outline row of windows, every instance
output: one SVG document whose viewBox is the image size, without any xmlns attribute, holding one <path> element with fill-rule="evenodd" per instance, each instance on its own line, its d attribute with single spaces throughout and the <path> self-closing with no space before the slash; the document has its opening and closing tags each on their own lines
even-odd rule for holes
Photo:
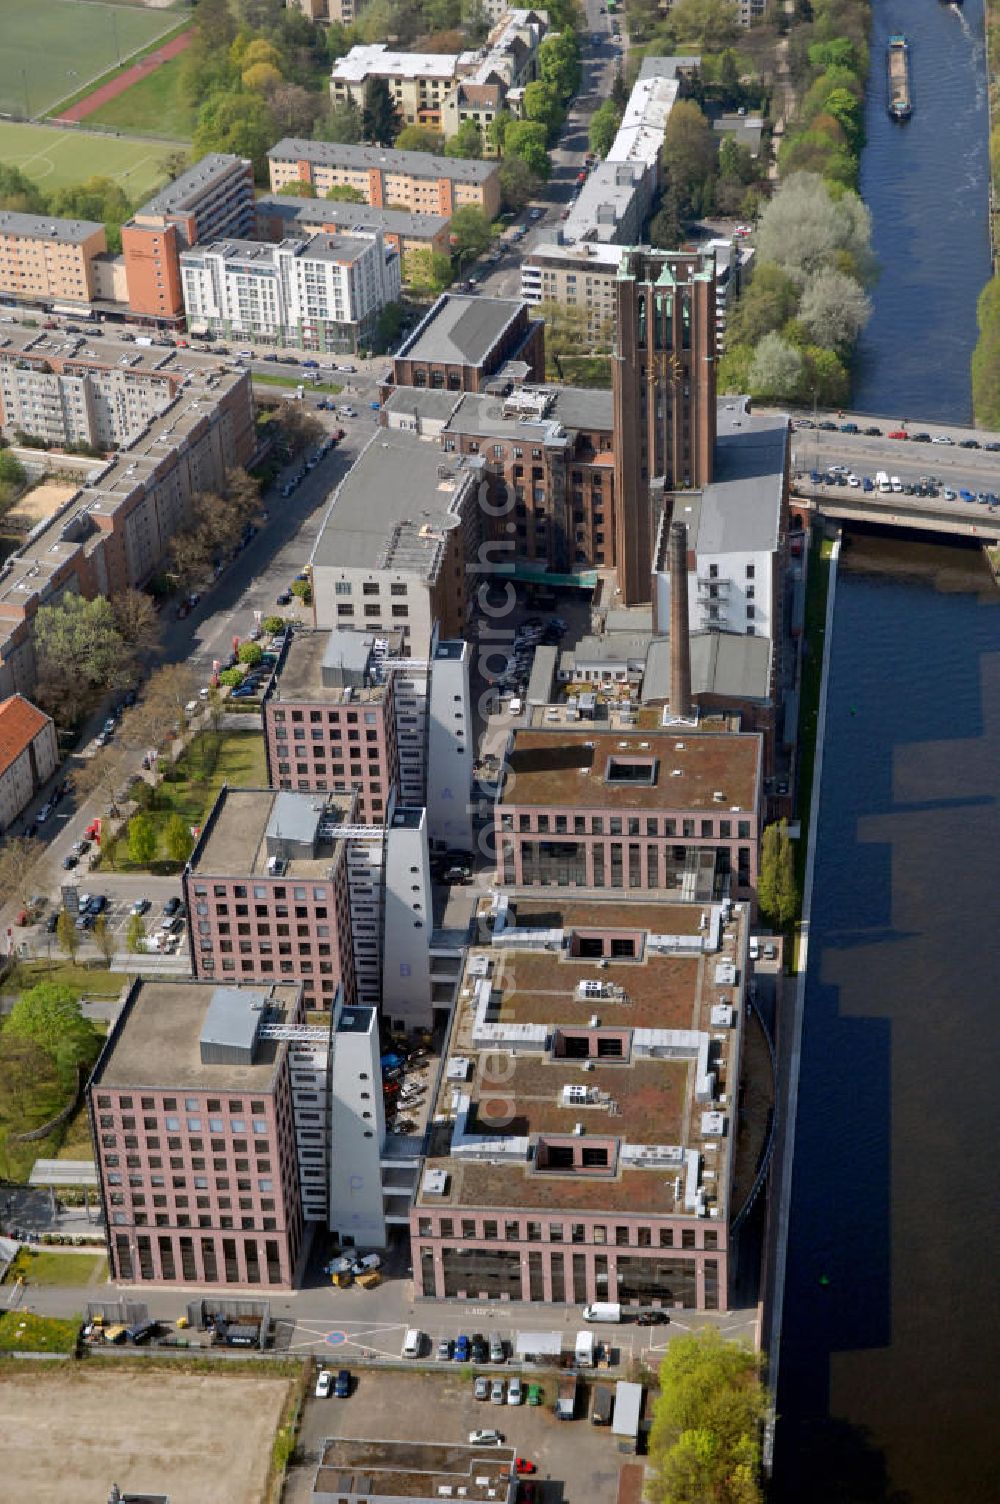
<svg viewBox="0 0 1000 1504">
<path fill-rule="evenodd" d="M 682 1228 L 679 1245 L 675 1240 L 675 1228 L 667 1226 L 660 1227 L 599 1224 L 589 1227 L 585 1224 L 553 1222 L 505 1220 L 441 1217 L 436 1220 L 423 1216 L 418 1219 L 417 1236 L 459 1237 L 489 1241 L 565 1243 L 649 1247 L 718 1248 L 718 1231 L 711 1228 L 701 1228 L 702 1242 L 698 1242 L 698 1228 Z"/>
<path fill-rule="evenodd" d="M 655 817 L 606 817 L 599 815 L 536 815 L 501 811 L 501 829 L 508 831 L 585 835 L 672 837 L 680 836 L 687 839 L 710 838 L 734 839 L 733 821 L 685 818 L 680 821 Z M 736 821 L 736 839 L 748 840 L 751 834 L 751 821 Z"/>
</svg>

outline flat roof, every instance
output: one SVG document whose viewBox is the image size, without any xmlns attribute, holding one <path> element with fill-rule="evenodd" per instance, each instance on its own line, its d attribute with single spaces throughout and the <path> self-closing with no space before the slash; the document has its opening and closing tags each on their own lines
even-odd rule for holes
<svg viewBox="0 0 1000 1504">
<path fill-rule="evenodd" d="M 268 1091 L 284 1045 L 271 1040 L 260 1040 L 253 1064 L 205 1064 L 201 1057 L 201 1035 L 219 989 L 217 981 L 172 980 L 168 981 L 141 979 L 108 1039 L 91 1079 L 91 1088 L 183 1088 Z M 284 983 L 271 985 L 257 985 L 247 991 L 267 996 L 270 1022 L 290 1021 L 298 1012 L 299 984 Z"/>
<path fill-rule="evenodd" d="M 467 489 L 482 467 L 466 457 L 445 452 L 409 432 L 379 427 L 334 494 L 312 551 L 311 562 L 316 566 L 399 571 L 433 579 L 440 564 L 446 535 L 460 523 L 460 507 Z"/>
<path fill-rule="evenodd" d="M 495 161 L 449 157 L 430 153 L 400 150 L 369 145 L 321 142 L 298 138 L 285 137 L 268 151 L 269 160 L 277 162 L 307 162 L 315 166 L 342 167 L 346 169 L 376 169 L 419 177 L 481 183 L 487 181 L 498 172 L 499 163 Z"/>
<path fill-rule="evenodd" d="M 223 787 L 190 862 L 193 876 L 213 877 L 268 876 L 267 834 L 292 840 L 308 840 L 323 818 L 328 823 L 347 823 L 352 812 L 353 795 L 330 793 L 300 793 L 284 790 L 231 788 Z M 322 878 L 328 876 L 334 859 L 336 839 L 317 840 L 315 856 L 292 857 L 283 876 L 290 879 L 297 876 Z"/>
<path fill-rule="evenodd" d="M 103 234 L 106 230 L 103 223 L 71 218 L 62 218 L 10 210 L 0 210 L 0 236 L 7 235 L 28 239 L 77 243 L 83 242 L 99 232 Z"/>
<path fill-rule="evenodd" d="M 249 161 L 234 154 L 211 152 L 202 157 L 191 167 L 162 189 L 135 212 L 137 218 L 146 214 L 163 214 L 183 211 L 192 207 L 205 192 L 223 180 L 239 165 L 249 174 L 253 165 Z"/>
<path fill-rule="evenodd" d="M 361 83 L 370 75 L 389 76 L 412 79 L 427 77 L 455 78 L 458 71 L 460 53 L 425 53 L 393 51 L 384 43 L 354 45 L 348 53 L 335 62 L 331 71 L 332 82 Z"/>
<path fill-rule="evenodd" d="M 673 518 L 688 522 L 689 544 L 699 555 L 750 552 L 772 552 L 778 547 L 782 518 L 785 468 L 789 437 L 787 417 L 758 417 L 747 414 L 740 404 L 720 402 L 712 482 L 697 493 L 677 495 Z"/>
<path fill-rule="evenodd" d="M 354 673 L 363 674 L 377 636 L 389 640 L 389 655 L 399 656 L 403 639 L 400 633 L 375 633 L 371 631 L 321 628 L 294 633 L 279 662 L 269 700 L 275 702 L 310 701 L 338 704 L 344 700 L 346 687 L 327 684 L 324 679 L 324 668 L 340 665 Z M 352 686 L 348 698 L 356 704 L 371 703 L 384 697 L 385 683 L 373 685 Z"/>
<path fill-rule="evenodd" d="M 514 1448 L 505 1446 L 483 1448 L 456 1443 L 343 1438 L 323 1441 L 312 1496 L 326 1499 L 362 1496 L 374 1499 L 437 1499 L 458 1495 L 476 1504 L 505 1504 L 511 1485 Z"/>
<path fill-rule="evenodd" d="M 554 421 L 547 410 L 545 416 L 535 420 L 507 413 L 505 399 L 494 395 L 464 394 L 446 425 L 446 431 L 486 438 L 503 437 L 522 440 L 526 444 L 540 445 L 558 443 L 565 445 L 567 438 L 560 424 Z"/>
<path fill-rule="evenodd" d="M 526 306 L 521 299 L 505 299 L 445 293 L 438 300 L 413 333 L 398 350 L 396 359 L 457 364 L 476 366 L 482 365 L 504 333 L 515 321 Z"/>
<path fill-rule="evenodd" d="M 465 394 L 457 392 L 405 386 L 394 387 L 382 408 L 392 414 L 403 414 L 415 417 L 446 422 L 450 419 L 462 402 Z"/>
<path fill-rule="evenodd" d="M 554 730 L 514 728 L 499 803 L 525 809 L 533 806 L 577 809 L 640 810 L 755 810 L 762 746 L 757 735 L 697 731 L 694 727 L 629 734 L 592 727 L 572 731 L 561 726 Z M 607 763 L 613 758 L 655 760 L 652 783 L 606 782 Z M 724 795 L 720 801 L 713 797 L 718 790 Z"/>
<path fill-rule="evenodd" d="M 727 1213 L 734 1105 L 740 1057 L 742 962 L 747 909 L 641 899 L 565 898 L 555 890 L 538 897 L 509 896 L 488 945 L 473 945 L 466 957 L 449 1045 L 449 1059 L 457 1068 L 442 1074 L 434 1116 L 437 1139 L 426 1169 L 445 1171 L 447 1182 L 423 1177 L 417 1199 L 422 1208 L 518 1207 L 694 1216 L 698 1188 L 724 1218 Z M 607 1172 L 546 1168 L 537 1142 L 554 1140 L 612 1149 Z M 619 1042 L 620 1055 L 591 1051 L 587 1068 L 575 1049 L 564 1048 L 564 1035 L 595 1037 Z M 627 939 L 636 947 L 632 956 L 580 954 L 597 938 L 607 953 L 610 941 Z M 701 1114 L 711 1105 L 728 1118 L 724 1134 L 714 1133 Z M 703 1076 L 715 1072 L 714 1097 L 705 1095 Z"/>
<path fill-rule="evenodd" d="M 770 693 L 772 644 L 768 637 L 731 632 L 706 631 L 690 633 L 692 690 L 696 695 L 709 694 L 732 699 L 768 700 Z M 642 684 L 641 696 L 644 703 L 670 700 L 669 635 L 650 640 Z"/>
</svg>

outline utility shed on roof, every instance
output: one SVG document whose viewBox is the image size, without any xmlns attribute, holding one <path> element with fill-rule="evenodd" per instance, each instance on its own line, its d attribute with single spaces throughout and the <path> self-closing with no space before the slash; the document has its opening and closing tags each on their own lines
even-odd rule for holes
<svg viewBox="0 0 1000 1504">
<path fill-rule="evenodd" d="M 205 1064 L 253 1064 L 257 1035 L 267 1006 L 268 992 L 242 987 L 217 987 L 213 991 L 204 1019 L 200 1039 L 201 1061 Z"/>
<path fill-rule="evenodd" d="M 641 1418 L 643 1395 L 643 1388 L 641 1384 L 619 1381 L 616 1386 L 614 1413 L 612 1424 L 612 1434 L 633 1451 L 637 1445 Z"/>
</svg>

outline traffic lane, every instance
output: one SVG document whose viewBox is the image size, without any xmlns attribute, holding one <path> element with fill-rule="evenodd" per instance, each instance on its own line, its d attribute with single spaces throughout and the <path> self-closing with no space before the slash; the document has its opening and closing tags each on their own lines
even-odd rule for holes
<svg viewBox="0 0 1000 1504">
<path fill-rule="evenodd" d="M 940 477 L 942 484 L 960 487 L 968 476 L 977 483 L 969 489 L 996 489 L 1000 482 L 1000 455 L 982 450 L 967 450 L 946 446 L 897 442 L 888 444 L 872 438 L 852 441 L 849 436 L 826 434 L 801 436 L 796 431 L 792 445 L 793 468 L 806 472 L 813 469 L 824 470 L 832 464 L 847 464 L 857 475 L 873 477 L 879 469 L 911 480 L 924 475 Z"/>
</svg>

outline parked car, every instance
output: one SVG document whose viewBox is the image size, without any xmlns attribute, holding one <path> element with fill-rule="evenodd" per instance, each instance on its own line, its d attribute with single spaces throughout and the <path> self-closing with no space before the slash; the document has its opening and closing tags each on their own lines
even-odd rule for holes
<svg viewBox="0 0 1000 1504">
<path fill-rule="evenodd" d="M 450 1361 L 452 1354 L 452 1342 L 450 1338 L 444 1337 L 439 1340 L 437 1351 L 437 1359 L 440 1361 Z"/>
<path fill-rule="evenodd" d="M 456 1362 L 467 1363 L 470 1357 L 470 1344 L 468 1336 L 464 1334 L 461 1334 L 455 1338 L 453 1353 L 453 1357 Z M 473 1361 L 482 1361 L 475 1357 L 475 1352 L 472 1350 Z"/>
<path fill-rule="evenodd" d="M 78 863 L 78 859 L 74 854 L 70 853 L 63 859 L 62 864 L 63 869 L 68 871 L 76 867 Z"/>
<path fill-rule="evenodd" d="M 131 916 L 140 916 L 145 914 L 151 906 L 151 901 L 146 897 L 140 897 L 133 902 L 130 909 Z"/>
<path fill-rule="evenodd" d="M 45 922 L 45 932 L 50 935 L 55 933 L 57 929 L 59 921 L 59 911 L 55 910 L 49 914 Z"/>
<path fill-rule="evenodd" d="M 502 1339 L 498 1334 L 494 1333 L 490 1336 L 489 1348 L 490 1364 L 503 1364 L 506 1360 L 506 1354 L 504 1344 Z"/>
<path fill-rule="evenodd" d="M 286 606 L 290 604 L 292 600 L 292 595 L 290 591 L 286 589 L 280 592 L 276 597 L 276 604 L 279 606 Z"/>
<path fill-rule="evenodd" d="M 489 1347 L 484 1337 L 480 1334 L 473 1334 L 471 1341 L 471 1351 L 472 1361 L 477 1364 L 486 1364 L 489 1360 Z"/>
<path fill-rule="evenodd" d="M 521 1476 L 534 1474 L 537 1470 L 536 1464 L 524 1457 L 516 1457 L 514 1464 L 514 1471 L 516 1475 Z"/>
<path fill-rule="evenodd" d="M 666 1311 L 658 1308 L 651 1308 L 639 1312 L 637 1318 L 637 1324 L 641 1326 L 650 1326 L 669 1323 L 670 1317 Z"/>
<path fill-rule="evenodd" d="M 490 1393 L 490 1380 L 485 1376 L 478 1376 L 474 1382 L 474 1399 L 477 1401 L 488 1401 Z"/>
<path fill-rule="evenodd" d="M 340 1369 L 337 1374 L 334 1385 L 334 1396 L 338 1398 L 344 1398 L 349 1397 L 351 1382 L 351 1378 L 350 1371 L 346 1369 Z"/>
<path fill-rule="evenodd" d="M 491 1429 L 479 1429 L 468 1432 L 468 1445 L 473 1446 L 499 1446 L 504 1444 L 505 1437 L 499 1431 Z"/>
<path fill-rule="evenodd" d="M 508 1384 L 507 1399 L 508 1406 L 518 1406 L 522 1404 L 524 1396 L 524 1387 L 521 1379 L 515 1376 L 511 1378 Z"/>
<path fill-rule="evenodd" d="M 504 1405 L 506 1397 L 506 1386 L 503 1379 L 498 1378 L 491 1381 L 490 1403 L 498 1405 Z"/>
<path fill-rule="evenodd" d="M 527 1391 L 527 1402 L 528 1406 L 538 1406 L 542 1405 L 544 1397 L 544 1392 L 542 1386 L 537 1383 L 529 1383 Z"/>
<path fill-rule="evenodd" d="M 165 917 L 171 917 L 179 913 L 184 913 L 184 906 L 182 900 L 177 896 L 171 896 L 164 904 L 163 912 Z"/>
<path fill-rule="evenodd" d="M 330 1396 L 333 1385 L 333 1375 L 331 1371 L 323 1369 L 319 1374 L 315 1386 L 315 1396 L 318 1398 L 326 1398 Z"/>
</svg>

